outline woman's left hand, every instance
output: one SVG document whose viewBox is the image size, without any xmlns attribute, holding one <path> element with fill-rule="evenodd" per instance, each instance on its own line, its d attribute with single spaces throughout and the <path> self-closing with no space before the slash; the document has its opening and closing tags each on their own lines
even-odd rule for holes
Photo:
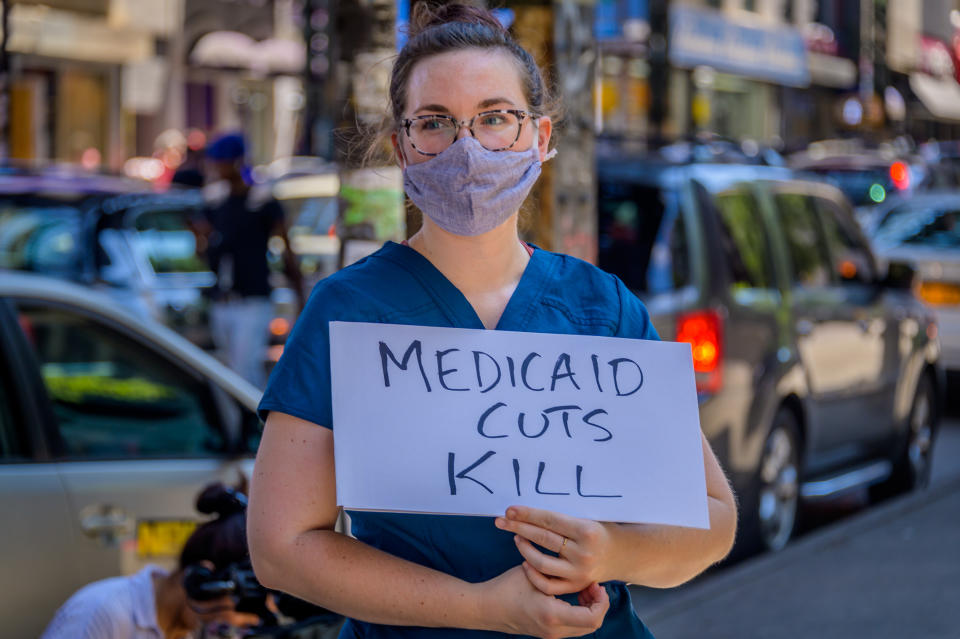
<svg viewBox="0 0 960 639">
<path fill-rule="evenodd" d="M 521 506 L 510 506 L 506 512 L 506 516 L 495 518 L 495 524 L 498 528 L 515 533 L 515 541 L 519 551 L 525 560 L 523 567 L 530 582 L 540 591 L 549 595 L 556 595 L 580 592 L 592 584 L 612 579 L 608 572 L 613 543 L 610 530 L 606 524 L 591 520 L 577 518 L 551 511 Z M 557 553 L 556 557 L 541 551 L 533 544 Z"/>
</svg>

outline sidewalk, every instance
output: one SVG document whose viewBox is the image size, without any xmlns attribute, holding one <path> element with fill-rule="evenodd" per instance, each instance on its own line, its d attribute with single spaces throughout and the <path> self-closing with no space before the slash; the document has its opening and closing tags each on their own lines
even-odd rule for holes
<svg viewBox="0 0 960 639">
<path fill-rule="evenodd" d="M 960 639 L 960 477 L 954 477 L 926 491 L 905 496 L 800 539 L 780 553 L 758 558 L 662 595 L 641 588 L 634 594 L 637 612 L 658 639 L 854 639 Z"/>
</svg>

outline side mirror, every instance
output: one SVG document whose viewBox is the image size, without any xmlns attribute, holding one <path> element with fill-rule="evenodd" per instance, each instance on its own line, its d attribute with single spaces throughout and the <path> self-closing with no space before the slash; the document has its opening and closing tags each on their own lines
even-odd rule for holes
<svg viewBox="0 0 960 639">
<path fill-rule="evenodd" d="M 892 261 L 888 263 L 886 275 L 882 280 L 882 284 L 885 288 L 903 290 L 908 290 L 912 289 L 916 281 L 916 270 L 911 264 L 904 262 Z"/>
</svg>

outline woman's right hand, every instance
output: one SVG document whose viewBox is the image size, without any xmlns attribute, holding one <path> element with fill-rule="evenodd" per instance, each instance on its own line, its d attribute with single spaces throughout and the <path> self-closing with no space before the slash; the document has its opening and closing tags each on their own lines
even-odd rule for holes
<svg viewBox="0 0 960 639">
<path fill-rule="evenodd" d="M 597 630 L 601 625 L 609 607 L 608 594 L 602 586 L 593 583 L 578 594 L 580 606 L 575 606 L 553 596 L 543 594 L 531 584 L 521 566 L 517 566 L 482 584 L 482 614 L 498 631 L 551 639 L 582 636 Z"/>
</svg>

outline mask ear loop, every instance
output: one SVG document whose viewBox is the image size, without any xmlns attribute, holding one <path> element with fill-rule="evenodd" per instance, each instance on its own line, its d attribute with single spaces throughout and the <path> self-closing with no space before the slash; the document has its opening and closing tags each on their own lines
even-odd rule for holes
<svg viewBox="0 0 960 639">
<path fill-rule="evenodd" d="M 558 150 L 554 148 L 548 151 L 541 163 L 542 164 L 552 159 L 558 154 Z M 534 144 L 537 145 L 539 144 L 539 116 L 534 121 L 534 126 L 535 130 L 534 137 Z"/>
</svg>

